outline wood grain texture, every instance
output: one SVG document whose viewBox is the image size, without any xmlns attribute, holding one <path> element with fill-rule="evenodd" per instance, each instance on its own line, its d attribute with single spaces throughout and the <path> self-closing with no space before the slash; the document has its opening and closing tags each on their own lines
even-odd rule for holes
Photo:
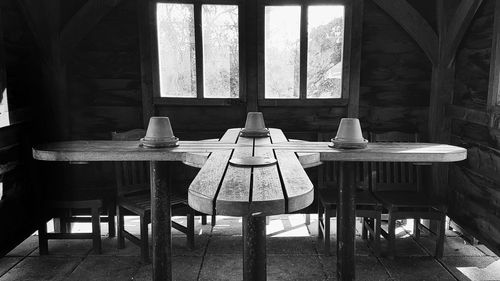
<svg viewBox="0 0 500 281">
<path fill-rule="evenodd" d="M 467 152 L 465 148 L 444 144 L 422 143 L 369 143 L 366 149 L 336 149 L 328 147 L 329 142 L 305 142 L 298 144 L 294 143 L 278 144 L 272 145 L 276 151 L 285 150 L 299 152 L 311 152 L 320 153 L 321 161 L 351 161 L 410 162 L 451 162 L 460 161 L 466 159 Z"/>
<path fill-rule="evenodd" d="M 276 158 L 277 159 L 287 199 L 287 212 L 292 212 L 300 210 L 310 205 L 314 199 L 314 191 L 313 186 L 304 170 L 300 164 L 295 153 L 288 151 L 275 150 Z"/>
<path fill-rule="evenodd" d="M 492 37 L 491 55 L 491 59 L 489 77 L 488 94 L 487 103 L 488 107 L 500 105 L 500 3 L 497 1 L 495 1 L 494 6 L 494 16 Z"/>
<path fill-rule="evenodd" d="M 189 187 L 188 196 L 188 204 L 194 209 L 203 213 L 209 214 L 213 214 L 214 208 L 214 199 L 217 193 L 225 172 L 227 164 L 230 158 L 232 151 L 220 151 L 218 152 L 213 152 L 207 161 Z"/>
<path fill-rule="evenodd" d="M 230 150 L 234 148 L 235 144 L 221 143 L 202 143 L 195 141 L 180 141 L 179 146 L 170 148 L 150 148 L 139 146 L 139 141 L 69 141 L 67 142 L 59 142 L 39 145 L 33 148 L 33 157 L 38 160 L 53 161 L 184 161 L 186 153 L 206 153 L 221 150 Z"/>
<path fill-rule="evenodd" d="M 284 196 L 277 165 L 273 164 L 273 165 L 261 167 L 253 167 L 253 173 L 251 207 L 250 213 L 260 213 L 263 215 L 268 215 L 281 213 L 285 213 L 285 198 Z M 275 159 L 272 147 L 268 147 L 255 150 L 254 156 L 261 156 Z M 271 143 L 270 138 L 255 138 L 255 145 L 269 144 Z"/>
<path fill-rule="evenodd" d="M 229 165 L 221 185 L 219 193 L 216 199 L 216 214 L 238 216 L 245 216 L 249 215 L 251 195 L 251 189 L 252 167 L 242 167 L 231 165 Z M 246 157 L 253 156 L 253 138 L 240 138 L 237 144 L 246 144 L 247 146 L 235 148 L 232 158 L 239 157 Z"/>
</svg>

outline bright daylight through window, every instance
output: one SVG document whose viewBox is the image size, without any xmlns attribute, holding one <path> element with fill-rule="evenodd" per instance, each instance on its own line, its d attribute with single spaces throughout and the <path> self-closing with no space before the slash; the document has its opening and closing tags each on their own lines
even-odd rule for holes
<svg viewBox="0 0 500 281">
<path fill-rule="evenodd" d="M 239 45 L 238 22 L 238 5 L 201 5 L 201 36 L 195 36 L 195 9 L 193 4 L 157 3 L 157 22 L 158 52 L 160 80 L 160 96 L 174 98 L 194 98 L 198 97 L 211 98 L 239 98 Z M 197 76 L 197 60 L 202 60 L 203 72 L 203 79 Z M 198 88 L 203 88 L 203 96 L 197 92 Z M 197 53 L 197 48 L 201 44 L 202 53 Z M 202 83 L 203 87 L 197 87 L 197 83 Z M 199 43 L 196 38 L 202 38 Z"/>
<path fill-rule="evenodd" d="M 344 6 L 329 5 L 327 6 L 308 6 L 307 17 L 307 34 L 300 31 L 301 13 L 301 6 L 265 6 L 265 13 L 264 41 L 265 49 L 264 65 L 265 77 L 265 98 L 296 99 L 300 98 L 300 83 L 307 83 L 307 92 L 305 96 L 310 99 L 317 98 L 341 98 L 343 44 L 344 32 Z M 300 52 L 301 48 L 300 43 L 301 36 L 307 36 L 307 81 L 300 81 Z"/>
</svg>

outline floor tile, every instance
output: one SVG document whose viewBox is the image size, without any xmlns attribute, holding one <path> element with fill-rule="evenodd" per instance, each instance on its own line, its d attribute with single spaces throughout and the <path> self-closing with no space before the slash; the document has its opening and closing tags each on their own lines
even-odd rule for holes
<svg viewBox="0 0 500 281">
<path fill-rule="evenodd" d="M 6 256 L 24 257 L 30 254 L 38 248 L 38 236 L 34 235 L 31 235 L 15 248 L 9 252 Z"/>
<path fill-rule="evenodd" d="M 443 256 L 485 256 L 485 254 L 474 246 L 469 243 L 464 241 L 461 237 L 446 237 L 444 244 L 444 249 Z M 426 248 L 430 253 L 434 253 L 435 249 L 435 238 L 423 237 L 417 242 Z"/>
<path fill-rule="evenodd" d="M 197 280 L 199 272 L 201 267 L 202 261 L 202 257 L 197 257 L 177 256 L 173 258 L 172 265 L 173 270 L 172 274 L 173 280 L 180 281 L 193 281 Z M 148 281 L 152 280 L 152 268 L 151 264 L 147 264 L 141 266 L 134 274 L 131 280 L 138 281 Z"/>
<path fill-rule="evenodd" d="M 58 239 L 60 240 L 48 240 L 48 250 L 50 256 L 65 256 L 82 257 L 88 255 L 92 250 L 92 239 L 78 239 L 64 240 Z M 34 250 L 29 256 L 39 256 L 39 250 Z"/>
<path fill-rule="evenodd" d="M 81 280 L 127 280 L 136 272 L 140 265 L 140 257 L 122 257 L 100 256 L 88 256 L 79 264 L 66 280 L 76 281 Z"/>
<path fill-rule="evenodd" d="M 268 255 L 267 262 L 267 280 L 309 280 L 314 281 L 321 280 L 325 280 L 327 276 L 323 271 L 322 266 L 318 257 L 314 255 Z"/>
<path fill-rule="evenodd" d="M 390 280 L 390 277 L 382 264 L 375 257 L 361 256 L 356 256 L 356 280 L 361 281 L 385 281 Z M 337 280 L 336 274 L 337 264 L 336 266 L 337 258 L 333 256 L 331 257 L 320 257 L 320 260 L 329 280 Z"/>
<path fill-rule="evenodd" d="M 242 254 L 232 254 L 230 255 L 206 255 L 204 259 L 202 268 L 200 273 L 199 280 L 208 281 L 214 280 L 215 281 L 227 281 L 242 280 L 243 269 Z"/>
<path fill-rule="evenodd" d="M 0 277 L 22 260 L 22 257 L 12 257 L 7 256 L 0 258 Z"/>
<path fill-rule="evenodd" d="M 52 281 L 67 280 L 68 277 L 73 270 L 82 260 L 81 258 L 73 257 L 64 257 L 44 256 L 42 257 L 27 257 L 13 268 L 3 275 L 0 279 L 0 281 L 17 281 L 21 280 L 26 281 L 35 281 L 48 280 Z"/>
<path fill-rule="evenodd" d="M 394 259 L 382 258 L 381 261 L 388 271 L 390 276 L 391 277 L 396 280 L 407 281 L 437 280 L 456 280 L 445 268 L 432 257 L 395 257 Z"/>
<path fill-rule="evenodd" d="M 498 261 L 498 258 L 494 258 L 489 256 L 484 256 L 482 257 L 444 257 L 442 261 L 446 267 L 450 270 L 457 279 L 461 281 L 468 281 L 491 280 L 500 280 L 500 261 Z"/>
</svg>

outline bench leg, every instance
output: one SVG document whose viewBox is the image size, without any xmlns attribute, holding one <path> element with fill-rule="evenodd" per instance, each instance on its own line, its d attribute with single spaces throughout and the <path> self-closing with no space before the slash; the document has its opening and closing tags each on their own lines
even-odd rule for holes
<svg viewBox="0 0 500 281">
<path fill-rule="evenodd" d="M 265 281 L 267 276 L 266 269 L 266 217 L 256 217 L 250 216 L 248 217 L 243 217 L 243 238 L 244 242 L 243 257 L 243 281 Z"/>
<path fill-rule="evenodd" d="M 205 214 L 201 216 L 201 223 L 202 225 L 206 225 L 207 223 L 207 214 L 206 216 Z"/>
<path fill-rule="evenodd" d="M 188 231 L 187 236 L 187 245 L 191 250 L 194 249 L 194 219 L 195 213 L 194 215 L 194 210 L 191 210 L 189 214 L 187 214 L 187 227 Z"/>
<path fill-rule="evenodd" d="M 108 237 L 114 237 L 116 236 L 116 232 L 115 217 L 116 213 L 115 212 L 116 208 L 114 208 L 113 203 L 111 207 L 110 205 L 108 208 Z"/>
<path fill-rule="evenodd" d="M 149 262 L 149 243 L 148 238 L 149 240 L 148 229 L 148 221 L 144 216 L 140 216 L 140 233 L 141 247 L 140 245 L 141 251 L 141 257 L 144 262 L 147 263 Z"/>
<path fill-rule="evenodd" d="M 396 238 L 395 234 L 396 224 L 396 219 L 393 218 L 392 213 L 389 213 L 388 232 L 388 239 L 389 253 L 389 257 L 392 257 L 392 259 L 395 255 L 395 243 Z"/>
<path fill-rule="evenodd" d="M 47 224 L 44 219 L 41 219 L 40 224 L 38 235 L 39 235 L 39 254 L 42 255 L 47 255 L 48 253 L 48 240 L 46 236 L 47 232 Z"/>
<path fill-rule="evenodd" d="M 94 252 L 97 254 L 101 254 L 101 241 L 100 220 L 100 208 L 93 208 L 91 209 L 92 217 L 92 228 L 93 246 Z"/>
<path fill-rule="evenodd" d="M 418 218 L 414 218 L 413 235 L 415 240 L 419 240 L 420 236 L 420 229 L 419 225 L 420 223 L 420 219 Z"/>
<path fill-rule="evenodd" d="M 125 246 L 125 239 L 123 234 L 124 230 L 124 217 L 122 213 L 121 208 L 118 204 L 116 207 L 117 225 L 117 248 L 119 249 L 123 249 Z"/>
</svg>

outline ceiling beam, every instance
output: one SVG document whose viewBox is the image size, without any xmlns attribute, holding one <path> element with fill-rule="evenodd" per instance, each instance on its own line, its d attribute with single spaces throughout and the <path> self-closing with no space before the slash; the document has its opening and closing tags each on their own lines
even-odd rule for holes
<svg viewBox="0 0 500 281">
<path fill-rule="evenodd" d="M 405 31 L 414 39 L 427 56 L 433 65 L 437 64 L 438 60 L 438 37 L 436 33 L 424 18 L 420 14 L 417 10 L 412 7 L 406 0 L 371 0 L 374 2 L 400 24 Z"/>
<path fill-rule="evenodd" d="M 71 54 L 74 47 L 93 29 L 102 18 L 121 2 L 121 0 L 89 0 L 71 19 L 61 32 L 61 44 L 64 58 Z"/>
<path fill-rule="evenodd" d="M 443 46 L 441 56 L 441 63 L 444 63 L 446 65 L 450 65 L 454 60 L 459 46 L 464 36 L 466 31 L 470 25 L 474 16 L 482 2 L 482 0 L 462 0 L 456 10 L 450 21 L 446 32 L 442 41 Z"/>
</svg>

